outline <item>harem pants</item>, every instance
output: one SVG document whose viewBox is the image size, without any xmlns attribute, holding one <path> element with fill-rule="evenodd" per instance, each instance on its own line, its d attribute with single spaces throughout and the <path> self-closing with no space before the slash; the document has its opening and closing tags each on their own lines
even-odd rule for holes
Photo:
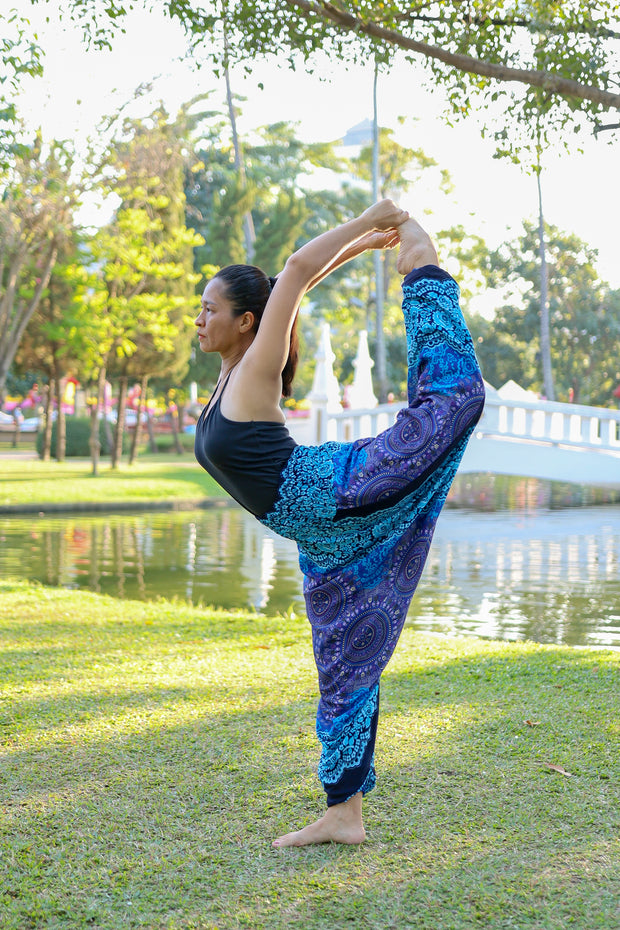
<svg viewBox="0 0 620 930">
<path fill-rule="evenodd" d="M 399 412 L 394 425 L 376 437 L 348 443 L 328 442 L 317 447 L 296 446 L 284 471 L 276 505 L 260 520 L 276 532 L 297 541 L 320 690 L 316 732 L 323 746 L 318 771 L 330 806 L 345 801 L 361 790 L 364 794 L 375 785 L 374 749 L 378 715 L 380 677 L 395 648 L 428 553 L 434 528 L 467 442 L 484 406 L 484 387 L 472 342 L 459 307 L 459 290 L 452 277 L 434 265 L 412 271 L 403 281 L 403 310 L 407 340 L 408 406 Z"/>
</svg>

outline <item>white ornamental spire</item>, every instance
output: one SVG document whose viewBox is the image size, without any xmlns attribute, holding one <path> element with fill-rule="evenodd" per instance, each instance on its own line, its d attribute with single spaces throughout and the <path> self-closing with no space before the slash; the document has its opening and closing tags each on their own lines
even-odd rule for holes
<svg viewBox="0 0 620 930">
<path fill-rule="evenodd" d="M 331 344 L 329 323 L 323 322 L 321 329 L 321 334 L 317 351 L 315 355 L 316 363 L 312 389 L 309 395 L 309 400 L 314 403 L 325 404 L 328 413 L 338 412 L 342 409 L 339 385 L 333 370 L 333 363 L 335 359 Z"/>
<path fill-rule="evenodd" d="M 366 330 L 361 330 L 359 337 L 358 351 L 354 363 L 355 374 L 353 383 L 348 393 L 351 409 L 369 409 L 377 406 L 378 400 L 373 391 L 372 378 L 372 368 L 374 364 L 370 356 L 368 344 L 368 335 Z"/>
</svg>

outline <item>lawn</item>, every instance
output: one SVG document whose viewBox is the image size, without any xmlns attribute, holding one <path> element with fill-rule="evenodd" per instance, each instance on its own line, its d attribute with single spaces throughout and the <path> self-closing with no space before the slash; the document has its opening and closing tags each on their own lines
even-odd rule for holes
<svg viewBox="0 0 620 930">
<path fill-rule="evenodd" d="M 17 459 L 0 456 L 0 512 L 17 507 L 29 507 L 50 504 L 56 509 L 65 506 L 69 509 L 85 504 L 126 506 L 132 503 L 141 504 L 157 501 L 200 501 L 207 497 L 225 497 L 224 493 L 196 461 L 192 453 L 181 456 L 150 456 L 132 466 L 124 465 L 113 471 L 107 462 L 101 463 L 98 477 L 93 477 L 91 461 L 84 459 L 69 459 L 63 463 L 41 461 L 37 459 Z"/>
<path fill-rule="evenodd" d="M 16 581 L 0 583 L 0 707 L 2 839 L 0 902 L 3 930 L 58 928 L 181 930 L 283 930 L 294 924 L 307 930 L 411 928 L 415 930 L 566 930 L 608 930 L 620 926 L 620 724 L 618 719 L 619 653 L 426 635 L 406 630 L 384 677 L 377 753 L 378 785 L 364 805 L 368 840 L 359 848 L 328 846 L 275 851 L 270 839 L 321 814 L 322 792 L 315 774 L 318 752 L 313 726 L 317 686 L 307 621 L 293 615 L 271 617 L 194 608 L 179 602 L 123 602 L 96 594 L 45 588 Z"/>
</svg>

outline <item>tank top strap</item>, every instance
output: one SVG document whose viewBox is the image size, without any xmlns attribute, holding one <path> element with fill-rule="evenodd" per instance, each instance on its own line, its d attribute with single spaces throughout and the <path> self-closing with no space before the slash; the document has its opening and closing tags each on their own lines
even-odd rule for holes
<svg viewBox="0 0 620 930">
<path fill-rule="evenodd" d="M 220 403 L 222 396 L 226 388 L 232 372 L 236 366 L 233 366 L 227 374 L 225 378 L 213 407 L 214 410 Z M 201 415 L 205 420 L 211 410 L 211 406 L 214 400 L 219 385 L 219 381 L 215 389 Z"/>
</svg>

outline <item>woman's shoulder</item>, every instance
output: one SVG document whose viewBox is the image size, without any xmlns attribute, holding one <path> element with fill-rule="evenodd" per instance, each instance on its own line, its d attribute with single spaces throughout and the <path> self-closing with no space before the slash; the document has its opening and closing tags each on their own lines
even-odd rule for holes
<svg viewBox="0 0 620 930">
<path fill-rule="evenodd" d="M 220 401 L 220 413 L 229 419 L 240 421 L 256 421 L 284 423 L 285 418 L 280 406 L 282 386 L 281 377 L 275 378 L 262 372 L 259 366 L 246 363 L 247 353 L 232 376 Z"/>
</svg>

